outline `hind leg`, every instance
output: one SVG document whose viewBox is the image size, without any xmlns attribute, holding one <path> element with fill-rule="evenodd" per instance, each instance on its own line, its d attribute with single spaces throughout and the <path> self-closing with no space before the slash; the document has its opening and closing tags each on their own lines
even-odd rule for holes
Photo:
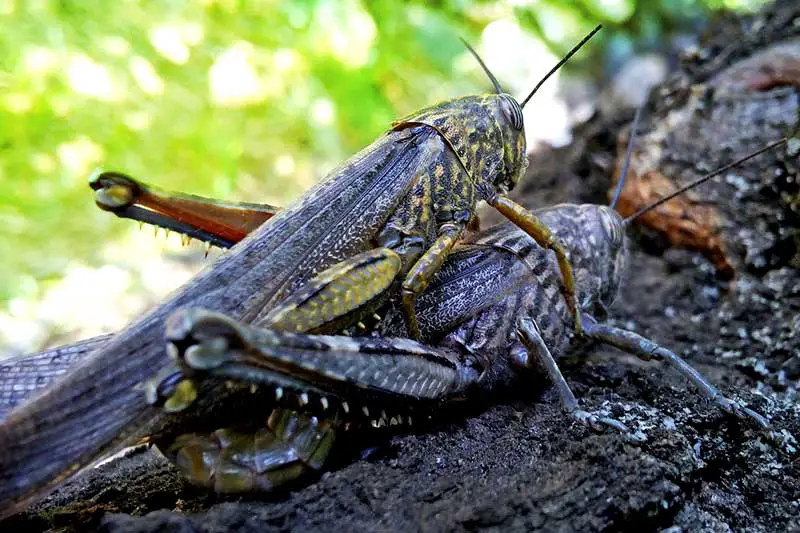
<svg viewBox="0 0 800 533">
<path fill-rule="evenodd" d="M 584 331 L 587 337 L 615 347 L 646 361 L 655 360 L 664 361 L 677 370 L 697 388 L 701 395 L 713 402 L 720 409 L 741 419 L 750 419 L 756 422 L 760 427 L 765 429 L 769 427 L 769 422 L 760 414 L 726 397 L 697 370 L 675 353 L 631 331 L 599 323 L 588 315 L 584 315 Z"/>
</svg>

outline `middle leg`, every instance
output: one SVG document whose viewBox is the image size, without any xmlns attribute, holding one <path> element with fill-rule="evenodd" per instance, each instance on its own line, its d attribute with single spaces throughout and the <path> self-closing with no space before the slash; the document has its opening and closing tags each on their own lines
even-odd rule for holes
<svg viewBox="0 0 800 533">
<path fill-rule="evenodd" d="M 595 431 L 601 431 L 610 427 L 623 433 L 629 433 L 628 428 L 620 421 L 610 418 L 601 416 L 581 409 L 577 400 L 559 369 L 555 360 L 544 342 L 534 321 L 526 317 L 522 317 L 517 322 L 517 331 L 520 340 L 530 354 L 534 355 L 542 366 L 557 389 L 564 410 L 577 421 Z"/>
</svg>

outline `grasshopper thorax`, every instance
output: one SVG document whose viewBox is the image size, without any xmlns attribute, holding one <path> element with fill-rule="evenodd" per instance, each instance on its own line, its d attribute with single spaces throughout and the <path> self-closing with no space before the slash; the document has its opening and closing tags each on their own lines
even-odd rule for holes
<svg viewBox="0 0 800 533">
<path fill-rule="evenodd" d="M 469 95 L 442 102 L 420 110 L 393 123 L 394 130 L 417 125 L 426 125 L 436 130 L 454 153 L 459 163 L 469 176 L 477 189 L 485 195 L 507 191 L 515 186 L 527 166 L 526 147 L 521 107 L 511 95 L 502 94 Z"/>
</svg>

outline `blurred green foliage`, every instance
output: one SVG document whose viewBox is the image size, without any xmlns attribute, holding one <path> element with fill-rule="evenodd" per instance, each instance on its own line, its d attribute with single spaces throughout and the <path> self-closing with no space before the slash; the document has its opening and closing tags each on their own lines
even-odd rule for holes
<svg viewBox="0 0 800 533">
<path fill-rule="evenodd" d="M 457 60 L 465 55 L 459 35 L 476 42 L 491 22 L 508 18 L 561 54 L 599 21 L 609 27 L 572 68 L 596 67 L 611 43 L 655 42 L 715 7 L 753 8 L 762 2 L 742 0 L 664 0 L 496 1 L 445 0 L 429 2 L 334 0 L 208 0 L 200 1 L 0 0 L 0 251 L 0 303 L 17 296 L 32 297 L 73 262 L 96 263 L 101 246 L 128 225 L 96 209 L 85 180 L 96 166 L 119 170 L 164 187 L 223 198 L 286 204 L 339 162 L 375 138 L 393 118 L 440 99 L 487 89 L 488 83 L 474 64 L 466 74 Z M 514 49 L 507 53 L 523 57 L 527 51 Z"/>
</svg>

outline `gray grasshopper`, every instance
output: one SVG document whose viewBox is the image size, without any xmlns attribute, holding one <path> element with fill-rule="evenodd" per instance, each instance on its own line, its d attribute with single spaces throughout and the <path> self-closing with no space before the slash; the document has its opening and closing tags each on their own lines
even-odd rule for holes
<svg viewBox="0 0 800 533">
<path fill-rule="evenodd" d="M 420 336 L 414 303 L 473 218 L 476 202 L 485 200 L 544 245 L 555 251 L 563 278 L 562 288 L 579 328 L 572 272 L 563 249 L 537 217 L 509 199 L 506 192 L 515 186 L 527 164 L 521 109 L 536 89 L 521 104 L 503 91 L 491 75 L 497 94 L 462 97 L 427 108 L 395 122 L 391 130 L 342 165 L 292 205 L 259 226 L 266 217 L 261 211 L 241 227 L 256 229 L 217 262 L 174 293 L 170 299 L 96 349 L 83 362 L 51 388 L 10 414 L 0 426 L 0 516 L 13 512 L 35 495 L 41 495 L 105 452 L 121 445 L 139 432 L 159 424 L 161 411 L 146 402 L 142 393 L 146 381 L 169 366 L 162 337 L 166 320 L 181 308 L 202 306 L 243 323 L 257 323 L 271 316 L 275 308 L 319 275 L 329 276 L 329 281 L 346 283 L 356 272 L 363 282 L 351 299 L 339 300 L 316 316 L 295 312 L 294 330 L 335 331 L 364 310 L 398 291 L 411 336 Z M 100 175 L 93 183 L 98 204 L 124 215 L 128 207 L 128 190 L 111 175 Z M 205 210 L 191 212 L 190 220 L 174 217 L 178 227 L 196 227 L 198 234 L 214 235 L 225 215 Z M 234 207 L 240 217 L 248 218 L 252 206 Z M 306 318 L 316 327 L 307 329 Z"/>
<path fill-rule="evenodd" d="M 405 331 L 401 306 L 381 309 L 385 316 L 370 337 L 351 337 L 297 334 L 270 327 L 269 323 L 247 325 L 214 311 L 190 307 L 172 316 L 165 329 L 169 350 L 181 365 L 153 382 L 154 403 L 169 402 L 187 375 L 217 384 L 216 388 L 202 390 L 199 399 L 220 399 L 231 391 L 223 382 L 239 383 L 249 405 L 250 428 L 234 427 L 219 429 L 213 424 L 221 418 L 204 409 L 219 408 L 220 402 L 187 408 L 183 399 L 176 405 L 183 416 L 195 415 L 196 425 L 186 424 L 155 430 L 152 440 L 195 481 L 225 492 L 273 488 L 306 472 L 321 467 L 338 431 L 411 425 L 435 412 L 445 400 L 482 395 L 524 377 L 533 368 L 543 369 L 557 386 L 565 410 L 583 424 L 598 430 L 608 427 L 626 432 L 622 423 L 582 410 L 556 365 L 556 359 L 569 340 L 573 319 L 558 291 L 559 274 L 556 256 L 509 224 L 478 233 L 459 245 L 415 305 L 426 345 L 396 337 Z M 676 368 L 723 410 L 766 427 L 763 416 L 728 399 L 676 354 L 634 333 L 598 323 L 593 316 L 614 302 L 626 260 L 625 226 L 645 210 L 623 221 L 610 207 L 563 205 L 536 211 L 564 244 L 577 274 L 577 290 L 588 338 L 612 345 L 644 359 L 664 360 Z M 61 358 L 60 363 L 89 350 L 83 344 L 27 358 L 28 368 L 18 375 L 27 378 L 40 362 Z M 701 179 L 695 185 L 728 169 L 730 165 Z M 106 343 L 106 338 L 84 342 Z M 273 407 L 279 408 L 266 420 Z"/>
</svg>

